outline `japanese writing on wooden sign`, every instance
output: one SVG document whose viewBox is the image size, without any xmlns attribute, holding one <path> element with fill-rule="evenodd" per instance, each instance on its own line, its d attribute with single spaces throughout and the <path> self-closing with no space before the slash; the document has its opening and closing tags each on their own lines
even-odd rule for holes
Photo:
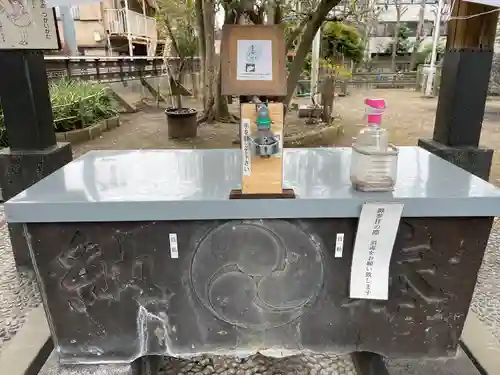
<svg viewBox="0 0 500 375">
<path fill-rule="evenodd" d="M 395 203 L 364 203 L 360 216 L 354 248 L 351 272 L 350 289 L 350 298 L 388 300 L 389 265 L 403 207 L 403 204 Z"/>
<path fill-rule="evenodd" d="M 251 150 L 250 127 L 251 124 L 250 119 L 242 119 L 242 132 L 241 130 L 242 139 L 243 161 L 242 159 L 243 175 L 246 176 L 251 176 Z"/>
<path fill-rule="evenodd" d="M 59 40 L 57 32 L 53 9 L 47 6 L 46 0 L 0 0 L 0 50 L 40 50 L 59 49 Z"/>
</svg>

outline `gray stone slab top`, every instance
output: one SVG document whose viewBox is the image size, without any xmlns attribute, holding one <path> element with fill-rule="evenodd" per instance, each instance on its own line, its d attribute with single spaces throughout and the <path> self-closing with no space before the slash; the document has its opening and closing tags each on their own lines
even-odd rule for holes
<svg viewBox="0 0 500 375">
<path fill-rule="evenodd" d="M 403 217 L 500 216 L 500 189 L 441 159 L 418 147 L 400 147 L 397 183 L 394 192 L 365 193 L 352 190 L 349 176 L 351 149 L 344 148 L 287 149 L 285 153 L 284 170 L 285 188 L 293 188 L 298 197 L 294 199 L 248 200 L 229 200 L 230 190 L 240 187 L 241 179 L 240 151 L 236 149 L 202 150 L 159 150 L 93 151 L 75 160 L 8 201 L 5 205 L 8 222 L 102 222 L 170 220 L 276 218 L 306 218 L 359 217 L 362 205 L 368 201 L 399 202 L 404 204 Z"/>
</svg>

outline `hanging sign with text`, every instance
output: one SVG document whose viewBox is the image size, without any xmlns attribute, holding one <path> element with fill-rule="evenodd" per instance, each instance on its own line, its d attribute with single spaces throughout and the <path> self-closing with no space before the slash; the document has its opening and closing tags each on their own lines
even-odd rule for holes
<svg viewBox="0 0 500 375">
<path fill-rule="evenodd" d="M 390 261 L 395 241 L 403 208 L 403 204 L 395 203 L 367 203 L 363 205 L 359 220 L 355 242 L 352 261 L 350 285 L 350 298 L 361 299 L 388 300 L 389 269 Z"/>
<path fill-rule="evenodd" d="M 0 50 L 58 50 L 60 45 L 55 20 L 53 8 L 48 6 L 46 0 L 0 0 Z"/>
</svg>

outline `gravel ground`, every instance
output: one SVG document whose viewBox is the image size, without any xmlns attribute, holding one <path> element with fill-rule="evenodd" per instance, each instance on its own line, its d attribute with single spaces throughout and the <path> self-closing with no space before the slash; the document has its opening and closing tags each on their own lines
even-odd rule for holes
<svg viewBox="0 0 500 375">
<path fill-rule="evenodd" d="M 209 375 L 215 374 L 234 375 L 282 375 L 286 374 L 305 375 L 356 375 L 350 356 L 332 356 L 324 355 L 302 356 L 296 356 L 280 359 L 267 358 L 261 355 L 256 355 L 244 360 L 240 360 L 230 357 L 220 357 L 212 358 L 204 357 L 186 361 L 167 359 L 162 367 L 161 372 L 162 375 Z"/>
<path fill-rule="evenodd" d="M 16 269 L 11 249 L 7 226 L 4 219 L 3 204 L 0 207 L 0 352 L 22 326 L 25 320 L 26 313 L 31 309 L 38 306 L 41 302 L 33 273 L 18 273 Z"/>
<path fill-rule="evenodd" d="M 419 137 L 431 137 L 435 110 L 436 100 L 421 99 L 418 93 L 401 90 L 380 90 L 375 93 L 364 91 L 356 92 L 349 96 L 338 100 L 336 109 L 346 130 L 344 137 L 335 143 L 341 145 L 348 145 L 362 123 L 361 118 L 363 110 L 362 99 L 367 96 L 383 96 L 388 102 L 389 106 L 384 123 L 389 130 L 394 143 L 400 145 L 414 145 Z M 258 375 L 298 374 L 311 375 L 355 375 L 350 357 L 325 356 L 321 355 L 292 357 L 284 359 L 271 359 L 257 355 L 242 361 L 232 358 L 197 358 L 190 361 L 166 360 L 162 371 L 164 375 L 209 375 L 213 374 Z M 235 131 L 229 137 L 219 138 L 218 132 L 228 128 L 219 124 L 204 127 L 200 130 L 205 142 L 196 141 L 192 144 L 174 144 L 165 137 L 164 117 L 156 111 L 130 115 L 124 118 L 123 126 L 95 140 L 74 148 L 75 157 L 93 149 L 109 149 L 199 147 L 208 148 L 212 139 L 216 147 L 230 147 Z M 0 352 L 20 328 L 28 311 L 41 303 L 33 276 L 29 273 L 17 274 L 12 256 L 2 206 L 0 206 Z M 472 303 L 472 308 L 500 340 L 500 254 L 500 221 L 495 221 Z M 500 101 L 493 100 L 487 103 L 482 139 L 484 145 L 493 148 L 500 147 Z M 500 184 L 500 156 L 497 152 L 493 165 L 491 182 Z"/>
<path fill-rule="evenodd" d="M 483 261 L 482 267 L 479 273 L 475 291 L 471 306 L 472 310 L 477 313 L 478 317 L 489 327 L 496 338 L 500 341 L 500 219 L 496 219 L 491 232 L 487 249 Z"/>
</svg>

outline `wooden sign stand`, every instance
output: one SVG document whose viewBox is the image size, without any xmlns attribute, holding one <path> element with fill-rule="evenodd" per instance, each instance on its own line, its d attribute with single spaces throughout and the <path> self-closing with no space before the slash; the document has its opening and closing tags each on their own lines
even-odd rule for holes
<svg viewBox="0 0 500 375">
<path fill-rule="evenodd" d="M 267 104 L 271 120 L 271 130 L 280 142 L 278 153 L 266 158 L 253 154 L 250 136 L 257 132 L 256 120 L 257 114 L 257 105 L 253 103 L 243 103 L 241 106 L 241 133 L 242 171 L 242 190 L 231 190 L 230 199 L 287 198 L 296 198 L 293 189 L 283 189 L 283 136 L 284 114 L 284 105 L 281 103 L 271 103 Z"/>
<path fill-rule="evenodd" d="M 225 73 L 222 77 L 222 95 L 249 95 L 273 97 L 286 95 L 285 43 L 283 30 L 277 26 L 261 25 L 224 25 L 223 30 L 221 52 L 221 68 Z M 230 191 L 230 199 L 259 199 L 296 198 L 292 189 L 283 189 L 283 135 L 285 111 L 283 103 L 257 103 L 240 103 L 241 128 L 242 178 L 241 189 Z M 263 138 L 263 133 L 268 138 L 279 143 L 278 150 L 274 149 L 273 154 L 257 155 L 256 149 L 261 150 L 263 146 L 256 146 Z M 265 122 L 264 133 L 257 127 L 257 112 L 260 105 L 266 105 L 271 124 L 268 130 L 269 122 Z"/>
</svg>

